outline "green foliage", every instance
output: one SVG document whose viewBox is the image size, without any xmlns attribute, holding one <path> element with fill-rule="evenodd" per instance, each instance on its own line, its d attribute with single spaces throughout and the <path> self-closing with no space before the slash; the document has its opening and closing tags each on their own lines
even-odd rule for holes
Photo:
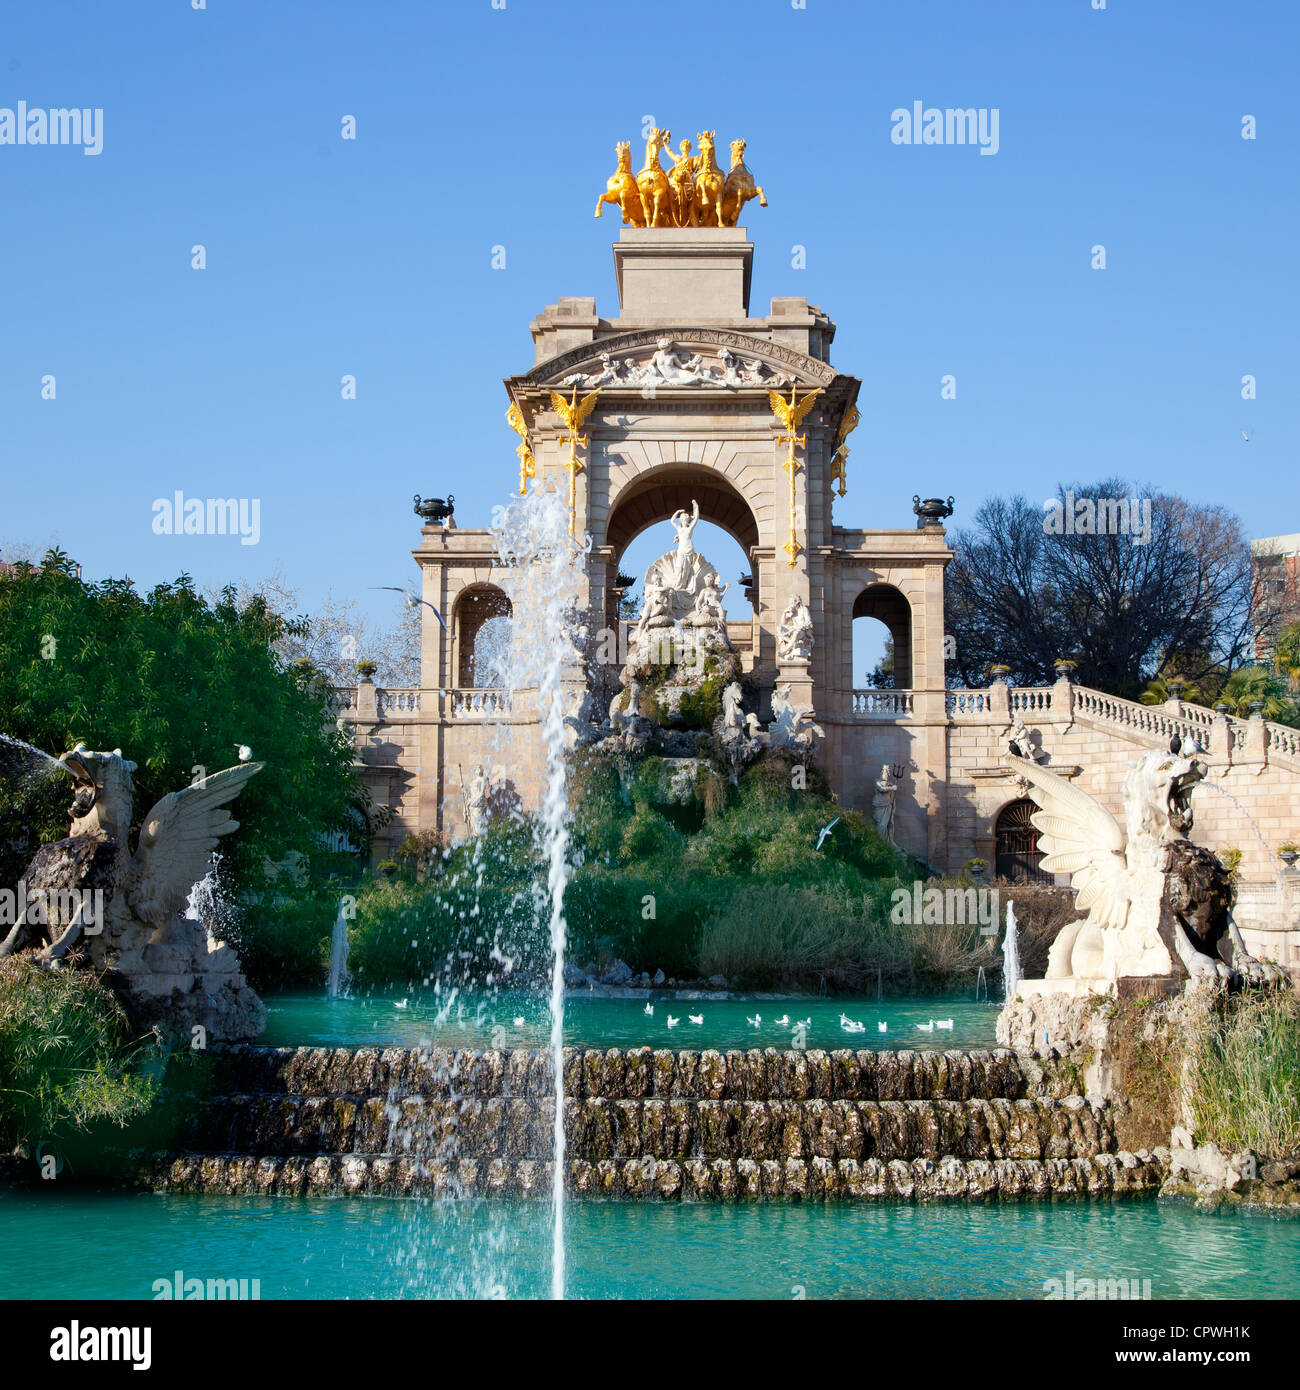
<svg viewBox="0 0 1300 1390">
<path fill-rule="evenodd" d="M 7 1148 L 23 1144 L 31 1153 L 41 1140 L 59 1142 L 98 1123 L 122 1126 L 148 1110 L 155 1096 L 156 1082 L 142 1071 L 155 1057 L 154 1038 L 133 1039 L 126 1015 L 109 989 L 87 970 L 51 971 L 22 956 L 0 961 L 0 1144 Z"/>
<path fill-rule="evenodd" d="M 56 755 L 81 741 L 94 748 L 118 748 L 136 764 L 136 814 L 142 817 L 159 798 L 191 782 L 196 765 L 214 771 L 234 764 L 238 745 L 247 743 L 267 765 L 242 793 L 237 807 L 241 831 L 228 842 L 227 868 L 245 884 L 265 859 L 277 861 L 294 851 L 312 856 L 320 833 L 339 828 L 365 799 L 353 779 L 349 739 L 335 727 L 329 689 L 314 672 L 289 670 L 270 648 L 283 634 L 304 624 L 277 616 L 260 597 L 238 608 L 231 588 L 210 605 L 186 575 L 139 595 L 127 578 L 85 583 L 67 558 L 51 551 L 40 568 L 22 564 L 0 578 L 0 701 L 4 731 Z M 41 785 L 35 838 L 22 830 L 36 792 L 18 793 L 11 757 L 0 770 L 0 881 L 15 882 L 37 840 L 66 835 L 67 784 Z"/>
<path fill-rule="evenodd" d="M 1214 1142 L 1227 1151 L 1249 1148 L 1270 1159 L 1300 1155 L 1300 1000 L 1293 991 L 1249 994 L 1230 999 L 1226 1012 L 1194 1040 L 1189 1061 L 1187 1091 L 1198 1142 Z"/>
</svg>

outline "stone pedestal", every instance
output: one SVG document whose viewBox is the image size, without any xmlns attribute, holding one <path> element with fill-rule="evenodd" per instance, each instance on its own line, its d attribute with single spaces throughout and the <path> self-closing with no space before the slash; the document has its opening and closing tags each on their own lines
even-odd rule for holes
<svg viewBox="0 0 1300 1390">
<path fill-rule="evenodd" d="M 613 248 L 621 317 L 687 324 L 703 321 L 745 319 L 748 313 L 753 247 L 744 228 L 624 228 Z"/>
</svg>

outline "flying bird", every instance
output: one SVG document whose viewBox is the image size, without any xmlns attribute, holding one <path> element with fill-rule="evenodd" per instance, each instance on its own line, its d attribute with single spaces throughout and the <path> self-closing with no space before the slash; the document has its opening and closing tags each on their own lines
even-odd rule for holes
<svg viewBox="0 0 1300 1390">
<path fill-rule="evenodd" d="M 821 829 L 815 848 L 819 850 L 832 829 L 838 823 L 841 818 L 837 816 L 834 820 Z"/>
<path fill-rule="evenodd" d="M 1244 441 L 1246 442 L 1250 442 L 1251 435 L 1242 429 L 1241 433 Z"/>
<path fill-rule="evenodd" d="M 422 605 L 430 608 L 444 630 L 447 631 L 447 626 L 441 614 L 435 605 L 410 592 L 405 589 L 394 586 L 368 586 L 373 590 L 380 590 L 401 593 L 405 599 L 409 608 L 414 608 Z"/>
</svg>

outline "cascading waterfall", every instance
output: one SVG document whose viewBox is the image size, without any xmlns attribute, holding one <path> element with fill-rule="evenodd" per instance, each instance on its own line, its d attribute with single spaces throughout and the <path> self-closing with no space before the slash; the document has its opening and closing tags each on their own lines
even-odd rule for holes
<svg viewBox="0 0 1300 1390">
<path fill-rule="evenodd" d="M 1002 947 L 1003 963 L 1004 997 L 1008 1002 L 1013 998 L 1021 980 L 1021 971 L 1018 944 L 1018 925 L 1012 902 L 1007 901 L 1006 928 Z"/>
<path fill-rule="evenodd" d="M 348 946 L 347 929 L 347 920 L 344 904 L 340 899 L 338 911 L 333 925 L 327 984 L 327 993 L 329 998 L 338 998 L 346 989 L 349 978 L 347 971 Z"/>
<path fill-rule="evenodd" d="M 564 959 L 566 940 L 564 896 L 570 873 L 567 856 L 569 816 L 566 775 L 566 718 L 578 713 L 565 708 L 565 684 L 574 692 L 586 690 L 577 641 L 576 615 L 583 595 L 589 536 L 578 542 L 570 535 L 568 510 L 553 488 L 540 487 L 494 512 L 492 527 L 514 616 L 511 645 L 501 673 L 504 688 L 516 691 L 535 689 L 545 756 L 546 782 L 542 808 L 542 828 L 548 871 L 549 934 L 552 951 L 550 1048 L 554 1077 L 552 1298 L 565 1297 L 564 1200 L 565 1155 L 563 1050 Z"/>
</svg>

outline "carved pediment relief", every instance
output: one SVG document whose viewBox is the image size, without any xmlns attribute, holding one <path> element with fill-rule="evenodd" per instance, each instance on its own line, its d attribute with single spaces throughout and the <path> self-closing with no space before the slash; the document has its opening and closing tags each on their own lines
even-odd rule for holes
<svg viewBox="0 0 1300 1390">
<path fill-rule="evenodd" d="M 619 335 L 582 346 L 543 362 L 521 379 L 527 385 L 549 385 L 586 390 L 701 388 L 736 390 L 748 388 L 778 389 L 792 383 L 828 386 L 838 375 L 833 367 L 782 345 L 735 332 L 695 328 L 675 331 L 649 330 Z"/>
</svg>

